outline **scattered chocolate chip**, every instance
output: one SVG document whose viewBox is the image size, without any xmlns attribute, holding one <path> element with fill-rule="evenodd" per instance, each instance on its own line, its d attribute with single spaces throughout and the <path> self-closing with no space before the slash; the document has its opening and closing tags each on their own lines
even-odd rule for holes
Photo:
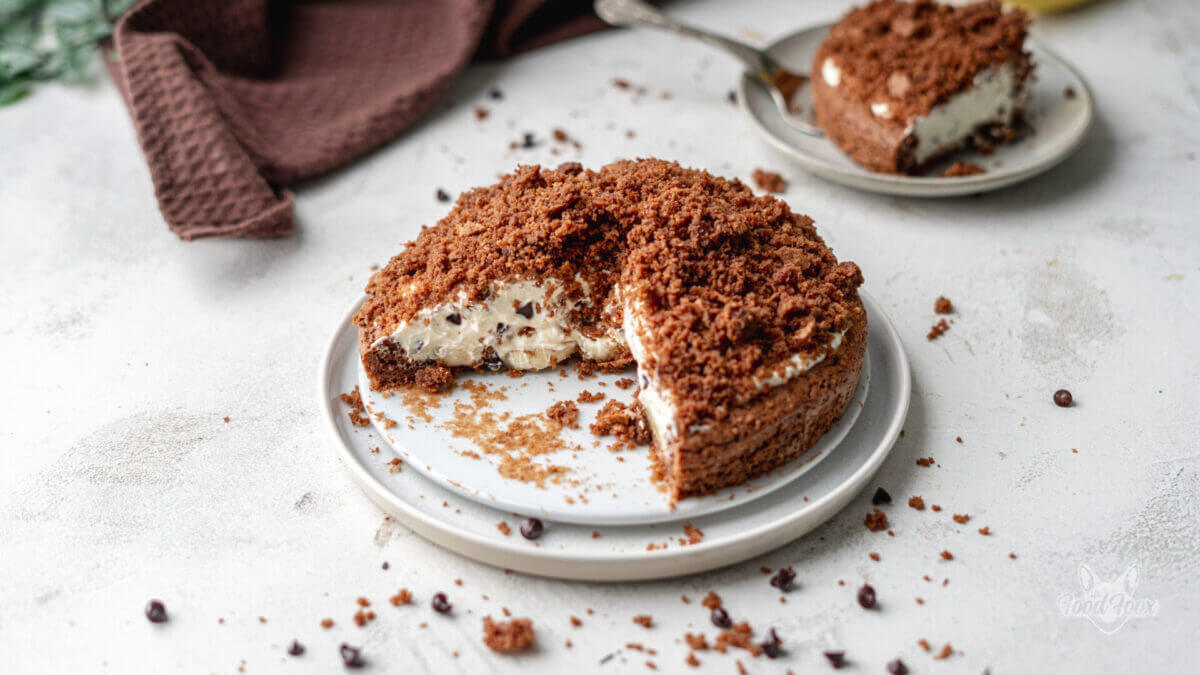
<svg viewBox="0 0 1200 675">
<path fill-rule="evenodd" d="M 496 88 L 492 88 L 489 92 L 489 97 L 494 100 L 500 100 L 504 97 L 503 93 L 500 89 Z"/>
<path fill-rule="evenodd" d="M 892 499 L 889 493 L 881 487 L 878 487 L 872 498 L 872 504 L 877 506 L 879 505 L 892 503 Z"/>
<path fill-rule="evenodd" d="M 530 149 L 536 147 L 536 142 L 533 133 L 525 132 L 522 137 L 522 141 L 521 146 L 524 149 Z"/>
<path fill-rule="evenodd" d="M 539 518 L 529 518 L 521 523 L 520 531 L 523 537 L 529 540 L 536 540 L 541 536 L 544 530 L 544 524 Z"/>
<path fill-rule="evenodd" d="M 350 668 L 360 668 L 364 666 L 365 662 L 361 656 L 361 648 L 353 647 L 345 643 L 341 643 L 339 651 L 345 667 Z"/>
<path fill-rule="evenodd" d="M 770 659 L 775 659 L 781 654 L 781 641 L 775 630 L 772 628 L 769 630 L 765 640 L 760 646 L 764 654 Z"/>
<path fill-rule="evenodd" d="M 515 310 L 517 314 L 521 315 L 528 319 L 532 318 L 534 312 L 533 303 L 531 302 L 526 302 Z"/>
<path fill-rule="evenodd" d="M 483 358 L 483 363 L 488 370 L 494 372 L 499 371 L 503 366 L 503 361 L 493 352 L 487 352 Z"/>
<path fill-rule="evenodd" d="M 845 651 L 828 651 L 823 653 L 834 669 L 842 669 L 846 664 L 845 655 Z"/>
<path fill-rule="evenodd" d="M 1065 98 L 1070 99 L 1074 99 L 1076 96 L 1076 92 L 1073 87 L 1067 86 L 1064 90 L 1063 94 Z"/>
<path fill-rule="evenodd" d="M 728 629 L 732 626 L 732 622 L 726 610 L 720 607 L 716 607 L 711 610 L 710 619 L 714 626 L 724 629 Z"/>
<path fill-rule="evenodd" d="M 381 567 L 384 570 L 388 570 L 390 566 L 388 561 L 383 561 Z"/>
<path fill-rule="evenodd" d="M 168 621 L 168 616 L 164 604 L 158 600 L 150 600 L 145 607 L 145 614 L 148 620 L 153 623 L 163 623 Z"/>
<path fill-rule="evenodd" d="M 729 103 L 733 104 L 737 104 L 737 98 L 736 94 L 734 90 L 729 90 L 727 94 L 727 99 Z"/>
<path fill-rule="evenodd" d="M 431 606 L 433 610 L 439 613 L 444 614 L 448 613 L 452 610 L 452 606 L 445 593 L 438 592 L 433 595 L 431 602 Z"/>
<path fill-rule="evenodd" d="M 796 575 L 795 571 L 790 567 L 779 569 L 775 575 L 771 578 L 769 582 L 771 586 L 785 592 L 791 589 Z"/>
<path fill-rule="evenodd" d="M 305 647 L 296 640 L 293 640 L 287 651 L 288 654 L 294 656 L 299 656 L 304 654 L 306 650 Z"/>
<path fill-rule="evenodd" d="M 1054 392 L 1053 399 L 1055 404 L 1060 407 L 1069 407 L 1073 401 L 1073 395 L 1067 390 L 1061 389 Z"/>
<path fill-rule="evenodd" d="M 857 598 L 858 603 L 865 609 L 870 609 L 874 607 L 876 603 L 876 591 L 869 585 L 864 584 L 864 586 L 858 591 Z"/>
<path fill-rule="evenodd" d="M 443 202 L 447 202 L 450 200 L 450 196 L 443 188 L 438 188 L 436 192 L 436 197 L 438 201 Z"/>
<path fill-rule="evenodd" d="M 895 659 L 887 664 L 887 672 L 891 675 L 907 675 L 908 670 L 904 663 L 899 659 Z"/>
<path fill-rule="evenodd" d="M 454 313 L 447 316 L 446 320 L 454 325 L 461 325 L 462 321 L 461 315 L 457 313 Z"/>
</svg>

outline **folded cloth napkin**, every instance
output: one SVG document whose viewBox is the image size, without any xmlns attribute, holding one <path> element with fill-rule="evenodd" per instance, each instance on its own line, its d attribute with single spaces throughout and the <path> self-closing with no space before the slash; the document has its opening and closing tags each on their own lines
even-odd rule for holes
<svg viewBox="0 0 1200 675">
<path fill-rule="evenodd" d="M 294 231 L 293 196 L 284 185 L 333 169 L 385 143 L 418 119 L 472 58 L 504 56 L 602 27 L 586 0 L 328 0 L 320 2 L 280 2 L 276 0 L 143 0 L 121 18 L 112 38 L 119 57 L 108 65 L 127 102 L 152 178 L 161 211 L 171 230 L 185 240 L 221 236 L 270 237 L 287 235 Z"/>
</svg>

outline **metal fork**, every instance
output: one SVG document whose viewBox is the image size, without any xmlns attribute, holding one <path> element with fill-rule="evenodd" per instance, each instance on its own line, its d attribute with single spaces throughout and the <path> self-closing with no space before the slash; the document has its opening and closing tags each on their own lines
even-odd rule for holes
<svg viewBox="0 0 1200 675">
<path fill-rule="evenodd" d="M 595 0 L 594 8 L 598 16 L 611 25 L 618 26 L 647 26 L 666 30 L 704 43 L 722 50 L 740 60 L 745 66 L 747 71 L 766 86 L 778 110 L 789 126 L 803 133 L 819 137 L 824 135 L 820 129 L 793 110 L 790 99 L 808 76 L 788 71 L 766 52 L 741 42 L 713 33 L 676 22 L 641 0 Z M 791 90 L 785 92 L 780 86 Z"/>
</svg>

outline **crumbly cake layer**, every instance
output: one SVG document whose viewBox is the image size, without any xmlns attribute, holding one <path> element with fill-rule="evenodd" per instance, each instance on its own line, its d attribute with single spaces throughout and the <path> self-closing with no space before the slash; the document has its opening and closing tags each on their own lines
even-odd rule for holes
<svg viewBox="0 0 1200 675">
<path fill-rule="evenodd" d="M 836 24 L 814 57 L 812 90 L 816 120 L 830 138 L 855 161 L 876 172 L 913 173 L 960 147 L 975 134 L 984 133 L 988 142 L 1010 139 L 1012 125 L 1019 120 L 1032 67 L 1028 52 L 1022 51 L 1029 18 L 1020 10 L 1004 10 L 993 0 L 956 8 L 928 0 L 913 1 L 881 0 L 851 11 Z"/>
<path fill-rule="evenodd" d="M 859 379 L 867 345 L 867 324 L 865 311 L 860 302 L 855 304 L 854 318 L 843 342 L 822 364 L 772 390 L 751 406 L 734 412 L 727 423 L 679 440 L 674 447 L 655 448 L 656 458 L 670 486 L 673 499 L 707 494 L 722 488 L 743 483 L 791 461 L 805 452 L 840 418 L 852 400 Z"/>
<path fill-rule="evenodd" d="M 839 263 L 817 234 L 811 220 L 771 197 L 756 197 L 745 185 L 659 160 L 622 161 L 591 172 L 571 163 L 552 170 L 523 166 L 493 186 L 464 193 L 448 217 L 422 233 L 373 277 L 366 289 L 370 297 L 356 316 L 363 361 L 374 388 L 383 389 L 419 382 L 436 389 L 461 368 L 539 368 L 570 354 L 620 367 L 637 357 L 642 402 L 650 390 L 664 402 L 657 414 L 659 425 L 674 430 L 656 440 L 669 456 L 693 451 L 688 440 L 737 422 L 757 430 L 760 423 L 738 417 L 765 401 L 772 401 L 810 373 L 834 370 L 840 343 L 865 330 L 857 289 L 863 278 L 854 263 Z M 712 441 L 736 449 L 737 442 L 755 443 L 751 467 L 773 463 L 767 455 L 803 450 L 794 438 L 784 450 L 770 450 L 773 435 L 793 438 L 798 418 L 781 404 L 761 412 L 764 432 L 751 441 L 735 434 Z M 735 483 L 746 470 L 731 454 L 725 462 L 684 463 L 675 483 L 716 486 L 722 473 Z M 553 335 L 579 335 L 579 345 L 555 337 L 546 359 L 521 356 L 511 343 L 520 333 L 535 343 L 547 324 L 554 322 Z M 533 284 L 549 287 L 542 302 L 509 297 L 504 290 Z M 499 320 L 493 330 L 479 333 L 483 320 L 468 324 L 467 315 Z M 818 417 L 834 419 L 841 413 L 814 399 Z M 446 342 L 451 317 L 459 344 Z"/>
</svg>

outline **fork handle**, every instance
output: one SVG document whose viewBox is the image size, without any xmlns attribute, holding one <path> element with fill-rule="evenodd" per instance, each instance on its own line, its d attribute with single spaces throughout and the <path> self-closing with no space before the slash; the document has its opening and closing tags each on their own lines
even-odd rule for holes
<svg viewBox="0 0 1200 675">
<path fill-rule="evenodd" d="M 724 51 L 741 61 L 749 71 L 761 79 L 769 81 L 777 67 L 773 60 L 760 50 L 741 42 L 683 24 L 673 20 L 642 0 L 595 0 L 594 9 L 598 16 L 612 26 L 628 26 L 637 25 L 658 28 L 700 41 Z"/>
</svg>

